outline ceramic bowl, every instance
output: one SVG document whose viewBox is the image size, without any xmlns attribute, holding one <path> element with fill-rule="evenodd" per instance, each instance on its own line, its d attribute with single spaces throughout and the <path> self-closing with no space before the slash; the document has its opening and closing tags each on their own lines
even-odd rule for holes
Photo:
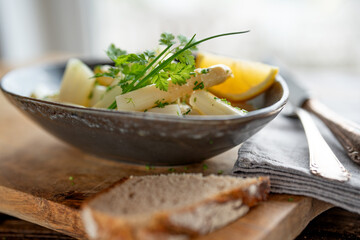
<svg viewBox="0 0 360 240">
<path fill-rule="evenodd" d="M 137 112 L 123 112 L 112 110 L 85 108 L 31 98 L 31 94 L 38 86 L 52 90 L 59 89 L 66 62 L 48 64 L 15 70 L 5 75 L 0 83 L 1 89 L 10 102 L 47 131 L 60 139 L 82 150 L 87 153 L 110 159 L 131 163 L 154 165 L 178 165 L 196 163 L 221 153 L 234 147 L 245 141 L 261 129 L 269 122 L 276 117 L 285 105 L 289 94 L 285 81 L 278 75 L 275 83 L 265 92 L 250 102 L 258 109 L 243 116 L 188 116 L 183 117 Z M 91 67 L 105 62 L 98 60 L 82 60 Z"/>
</svg>

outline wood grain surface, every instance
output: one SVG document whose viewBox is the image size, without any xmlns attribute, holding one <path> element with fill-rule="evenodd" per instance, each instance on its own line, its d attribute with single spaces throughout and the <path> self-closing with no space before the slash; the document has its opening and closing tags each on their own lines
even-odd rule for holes
<svg viewBox="0 0 360 240">
<path fill-rule="evenodd" d="M 5 100 L 4 96 L 0 93 L 0 212 L 46 227 L 73 237 L 82 239 L 86 237 L 79 214 L 79 207 L 83 201 L 123 177 L 130 175 L 139 175 L 169 172 L 169 167 L 158 167 L 149 170 L 146 166 L 138 166 L 123 164 L 95 157 L 82 152 L 53 137 L 26 118 Z M 253 208 L 246 216 L 223 228 L 199 239 L 238 239 L 240 235 L 246 239 L 293 239 L 302 231 L 311 219 L 332 206 L 308 197 L 281 195 L 271 195 L 269 200 Z M 216 173 L 220 170 L 229 173 L 237 157 L 237 148 L 199 164 L 184 166 L 174 167 L 175 172 L 201 172 L 205 174 Z"/>
<path fill-rule="evenodd" d="M 340 208 L 333 208 L 326 211 L 311 221 L 298 237 L 295 240 L 321 239 L 332 240 L 349 240 L 360 239 L 360 215 L 358 214 L 349 212 Z M 47 239 L 74 239 L 74 238 L 41 226 L 4 214 L 0 214 L 0 239 L 5 240 L 11 240 L 32 239 L 36 240 Z"/>
</svg>

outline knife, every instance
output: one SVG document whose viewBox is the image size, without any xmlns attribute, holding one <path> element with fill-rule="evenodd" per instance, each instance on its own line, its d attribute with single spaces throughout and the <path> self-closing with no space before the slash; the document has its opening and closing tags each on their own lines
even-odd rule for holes
<svg viewBox="0 0 360 240">
<path fill-rule="evenodd" d="M 312 113 L 320 119 L 331 131 L 341 144 L 352 161 L 360 165 L 360 126 L 353 122 L 344 118 L 332 111 L 322 103 L 312 97 L 308 90 L 295 80 L 293 76 L 281 68 L 281 73 L 285 79 L 288 85 L 290 93 L 289 100 L 294 106 L 302 108 Z"/>
</svg>

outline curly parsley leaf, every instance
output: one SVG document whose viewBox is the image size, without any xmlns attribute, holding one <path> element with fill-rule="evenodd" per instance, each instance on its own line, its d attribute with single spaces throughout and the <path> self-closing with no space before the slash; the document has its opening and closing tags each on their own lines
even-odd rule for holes
<svg viewBox="0 0 360 240">
<path fill-rule="evenodd" d="M 156 55 L 155 51 L 146 50 L 145 52 L 144 50 L 144 54 L 148 59 L 148 60 L 152 59 L 156 57 Z"/>
<path fill-rule="evenodd" d="M 190 50 L 187 50 L 182 53 L 178 55 L 176 59 L 181 63 L 184 63 L 188 65 L 195 65 L 195 59 Z"/>
<path fill-rule="evenodd" d="M 136 63 L 144 65 L 148 63 L 148 61 L 145 56 L 144 54 L 138 54 L 130 53 L 132 54 L 123 55 L 119 56 L 114 60 L 115 66 L 120 67 L 122 67 L 131 64 Z"/>
<path fill-rule="evenodd" d="M 168 73 L 167 73 L 163 71 L 158 73 L 151 79 L 151 82 L 156 85 L 156 87 L 163 91 L 167 91 L 168 89 L 168 83 L 169 85 L 168 78 Z"/>
<path fill-rule="evenodd" d="M 126 75 L 127 78 L 125 79 L 130 80 L 132 79 L 129 79 L 137 76 L 146 68 L 146 65 L 137 63 L 135 63 L 133 64 L 124 66 L 122 72 L 122 73 Z"/>
<path fill-rule="evenodd" d="M 124 55 L 128 53 L 124 50 L 120 50 L 122 49 L 115 47 L 114 43 L 113 45 L 112 43 L 108 48 L 106 52 L 107 56 L 112 60 L 115 61 L 113 60 L 117 59 L 119 56 Z"/>
<path fill-rule="evenodd" d="M 167 46 L 172 45 L 176 43 L 176 41 L 174 41 L 175 38 L 173 34 L 164 32 L 160 35 L 160 39 L 159 41 L 160 45 L 165 45 Z"/>
<path fill-rule="evenodd" d="M 96 73 L 93 77 L 93 78 L 104 77 L 110 77 L 115 79 L 116 77 L 117 79 L 119 72 L 120 74 L 120 69 L 118 68 L 111 67 L 106 71 L 108 72 L 100 73 Z"/>
<path fill-rule="evenodd" d="M 195 67 L 194 65 L 188 65 L 184 63 L 171 63 L 165 67 L 164 70 L 164 71 L 168 73 L 168 75 L 171 79 L 172 83 L 175 84 L 181 85 L 186 84 L 187 80 L 191 77 L 191 73 L 194 71 Z"/>
<path fill-rule="evenodd" d="M 180 46 L 185 46 L 196 41 L 195 38 L 191 39 L 188 39 L 186 36 L 182 35 L 178 35 L 177 37 L 180 43 Z M 195 46 L 194 46 L 190 48 L 189 49 L 189 50 L 194 51 L 198 50 L 199 49 Z"/>
</svg>

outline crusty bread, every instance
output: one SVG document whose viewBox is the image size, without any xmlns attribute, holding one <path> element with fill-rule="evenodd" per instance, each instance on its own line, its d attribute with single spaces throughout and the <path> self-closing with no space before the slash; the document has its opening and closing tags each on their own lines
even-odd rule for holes
<svg viewBox="0 0 360 240">
<path fill-rule="evenodd" d="M 122 180 L 109 189 L 99 194 L 84 204 L 82 210 L 82 217 L 88 236 L 92 239 L 122 239 L 126 240 L 143 239 L 186 239 L 190 236 L 194 236 L 208 233 L 229 223 L 246 214 L 249 208 L 261 200 L 265 200 L 269 191 L 269 181 L 268 177 L 252 178 L 242 178 L 230 176 L 219 176 L 215 175 L 203 176 L 199 174 L 170 174 L 168 175 L 157 175 L 127 178 Z"/>
</svg>

